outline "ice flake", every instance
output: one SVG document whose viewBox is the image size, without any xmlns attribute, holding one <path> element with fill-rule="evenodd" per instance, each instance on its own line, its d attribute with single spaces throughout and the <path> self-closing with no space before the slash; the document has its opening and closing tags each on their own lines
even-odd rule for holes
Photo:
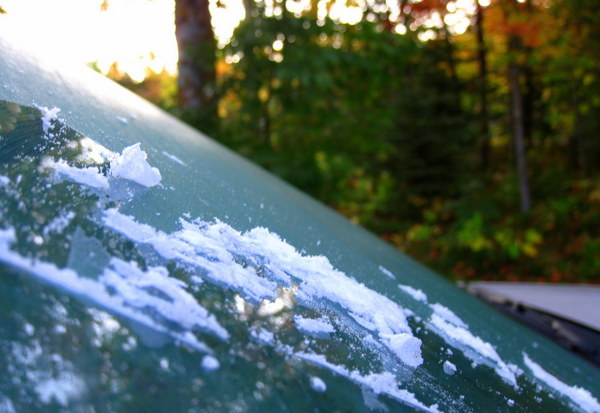
<svg viewBox="0 0 600 413">
<path fill-rule="evenodd" d="M 445 361 L 443 365 L 443 370 L 446 374 L 450 375 L 454 375 L 456 373 L 457 369 L 455 365 L 449 361 Z"/>
<path fill-rule="evenodd" d="M 401 284 L 397 286 L 406 293 L 410 295 L 413 299 L 426 303 L 427 303 L 428 300 L 426 295 L 422 290 L 413 288 L 413 287 L 406 285 L 401 285 Z"/>
<path fill-rule="evenodd" d="M 161 175 L 158 169 L 149 165 L 147 161 L 147 153 L 140 149 L 140 143 L 136 143 L 128 147 L 124 148 L 120 155 L 111 160 L 110 175 L 114 177 L 119 177 L 128 180 L 136 182 L 146 187 L 152 187 L 159 184 L 161 180 Z"/>
<path fill-rule="evenodd" d="M 312 389 L 316 392 L 320 393 L 324 393 L 327 389 L 327 387 L 324 381 L 318 377 L 314 376 L 310 378 L 310 385 Z"/>
<path fill-rule="evenodd" d="M 187 164 L 179 158 L 176 156 L 169 153 L 165 151 L 162 151 L 162 154 L 171 160 L 183 166 L 187 166 Z"/>
<path fill-rule="evenodd" d="M 531 359 L 526 353 L 523 353 L 523 358 L 525 364 L 537 379 L 549 387 L 554 391 L 565 396 L 573 403 L 586 412 L 593 413 L 600 413 L 600 404 L 598 401 L 589 391 L 577 386 L 570 386 L 557 378 L 545 370 Z"/>
<path fill-rule="evenodd" d="M 396 279 L 395 275 L 383 266 L 379 266 L 379 270 L 387 276 L 392 279 Z"/>
<path fill-rule="evenodd" d="M 207 355 L 203 357 L 201 364 L 202 368 L 206 371 L 214 371 L 219 369 L 220 368 L 220 364 L 218 360 L 214 357 L 209 355 Z"/>
</svg>

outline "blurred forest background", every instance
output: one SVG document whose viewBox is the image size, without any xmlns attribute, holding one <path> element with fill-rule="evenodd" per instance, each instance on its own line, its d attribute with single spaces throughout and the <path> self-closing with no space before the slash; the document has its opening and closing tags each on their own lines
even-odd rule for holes
<svg viewBox="0 0 600 413">
<path fill-rule="evenodd" d="M 365 4 L 350 0 L 311 0 L 306 7 L 295 0 L 244 0 L 246 16 L 227 43 L 218 45 L 213 32 L 208 0 L 176 0 L 176 32 L 179 49 L 179 76 L 151 72 L 141 84 L 114 70 L 111 74 L 116 80 L 348 217 L 449 278 L 600 283 L 600 0 L 482 0 L 457 14 L 457 2 L 449 0 L 372 0 Z M 340 4 L 355 15 L 351 24 L 336 16 Z"/>
</svg>

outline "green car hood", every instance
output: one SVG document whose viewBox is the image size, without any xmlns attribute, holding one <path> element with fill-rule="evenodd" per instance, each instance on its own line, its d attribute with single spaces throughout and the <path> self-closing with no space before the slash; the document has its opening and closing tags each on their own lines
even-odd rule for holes
<svg viewBox="0 0 600 413">
<path fill-rule="evenodd" d="M 577 411 L 600 412 L 600 375 L 597 369 L 500 314 L 358 226 L 135 95 L 88 69 L 63 67 L 35 58 L 0 38 L 0 380 L 0 412 L 43 411 L 96 412 L 291 411 Z"/>
</svg>

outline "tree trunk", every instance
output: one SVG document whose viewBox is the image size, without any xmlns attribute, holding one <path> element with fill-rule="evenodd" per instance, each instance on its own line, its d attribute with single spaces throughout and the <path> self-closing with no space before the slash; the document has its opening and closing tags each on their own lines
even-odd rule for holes
<svg viewBox="0 0 600 413">
<path fill-rule="evenodd" d="M 480 160 L 482 169 L 485 171 L 489 169 L 490 159 L 490 134 L 488 108 L 487 80 L 488 76 L 487 55 L 487 50 L 484 35 L 484 22 L 483 7 L 476 1 L 477 10 L 476 15 L 476 30 L 477 50 L 478 72 L 479 106 L 480 150 Z"/>
<path fill-rule="evenodd" d="M 178 70 L 178 99 L 184 120 L 208 134 L 214 136 L 217 132 L 218 123 L 215 62 L 216 43 L 211 22 L 208 0 L 177 0 L 175 11 L 176 34 L 179 55 Z"/>
<path fill-rule="evenodd" d="M 523 110 L 523 95 L 521 90 L 520 81 L 522 70 L 517 60 L 516 55 L 522 46 L 522 40 L 518 35 L 510 34 L 509 41 L 509 50 L 511 54 L 511 61 L 509 65 L 509 86 L 511 98 L 511 117 L 513 137 L 517 164 L 517 171 L 519 182 L 519 186 L 521 211 L 526 214 L 531 208 L 531 198 L 529 185 L 525 143 L 525 136 Z"/>
</svg>

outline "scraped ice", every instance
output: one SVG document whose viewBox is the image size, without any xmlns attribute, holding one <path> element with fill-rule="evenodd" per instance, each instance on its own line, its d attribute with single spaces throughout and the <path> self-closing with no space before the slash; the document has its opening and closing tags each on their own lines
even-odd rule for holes
<svg viewBox="0 0 600 413">
<path fill-rule="evenodd" d="M 112 152 L 88 138 L 79 140 L 82 152 L 77 158 L 79 162 L 88 164 L 99 165 L 105 162 L 109 162 L 108 177 L 101 173 L 98 166 L 78 167 L 68 165 L 66 161 L 62 159 L 57 160 L 45 158 L 41 166 L 52 169 L 57 173 L 77 183 L 94 188 L 105 190 L 109 188 L 109 178 L 119 178 L 135 182 L 146 187 L 152 187 L 158 185 L 162 178 L 159 170 L 147 163 L 147 154 L 141 149 L 139 142 L 123 149 L 120 154 Z"/>
<path fill-rule="evenodd" d="M 301 359 L 327 369 L 336 374 L 342 376 L 359 385 L 370 390 L 376 395 L 386 395 L 401 402 L 410 406 L 415 407 L 428 412 L 439 412 L 436 405 L 428 407 L 418 400 L 414 394 L 404 389 L 399 389 L 399 383 L 395 376 L 390 372 L 374 373 L 363 375 L 357 371 L 351 371 L 343 366 L 338 365 L 328 362 L 325 356 L 311 353 L 297 352 L 296 356 Z"/>
<path fill-rule="evenodd" d="M 151 245 L 160 256 L 200 269 L 202 276 L 242 294 L 244 298 L 256 302 L 266 299 L 273 300 L 277 297 L 277 288 L 296 285 L 295 299 L 310 308 L 316 302 L 332 302 L 345 308 L 358 324 L 379 335 L 380 341 L 390 349 L 403 361 L 414 368 L 422 362 L 420 354 L 420 340 L 415 338 L 400 345 L 400 340 L 394 336 L 402 333 L 413 336 L 406 318 L 406 310 L 384 296 L 359 283 L 333 267 L 325 256 L 303 256 L 277 235 L 262 227 L 258 227 L 244 233 L 240 233 L 221 221 L 209 222 L 198 220 L 190 222 L 180 218 L 181 230 L 168 234 L 136 221 L 133 217 L 122 214 L 116 208 L 104 211 L 102 221 L 106 226 L 137 242 Z"/>
<path fill-rule="evenodd" d="M 26 258 L 11 250 L 9 246 L 16 241 L 15 230 L 10 228 L 0 231 L 0 261 L 17 268 L 35 277 L 88 300 L 107 310 L 125 317 L 151 330 L 174 338 L 204 352 L 210 352 L 207 346 L 196 339 L 191 330 L 197 328 L 208 331 L 222 339 L 227 339 L 228 333 L 211 314 L 196 302 L 190 294 L 186 292 L 181 281 L 167 276 L 166 269 L 159 267 L 150 268 L 144 273 L 134 264 L 114 258 L 98 280 L 80 276 L 74 271 L 68 268 L 59 268 L 52 263 Z M 180 326 L 181 331 L 175 331 L 166 327 L 163 320 L 168 320 Z M 153 309 L 152 314 L 147 313 L 148 308 Z M 161 291 L 161 295 L 156 294 L 157 289 Z"/>
<path fill-rule="evenodd" d="M 111 161 L 110 175 L 114 177 L 118 177 L 139 183 L 141 185 L 148 187 L 152 187 L 159 184 L 161 180 L 161 175 L 158 169 L 149 165 L 147 161 L 147 155 L 144 151 L 140 149 L 140 142 L 123 149 L 122 153 Z"/>
<path fill-rule="evenodd" d="M 428 300 L 426 295 L 422 290 L 413 288 L 413 287 L 406 285 L 399 285 L 398 287 L 409 295 L 416 300 L 422 302 L 427 303 Z"/>
<path fill-rule="evenodd" d="M 69 166 L 64 160 L 60 159 L 58 161 L 46 160 L 42 166 L 52 168 L 57 174 L 61 175 L 74 182 L 94 188 L 105 189 L 109 189 L 109 184 L 108 180 L 104 175 L 100 173 L 97 167 L 88 167 L 80 168 Z"/>
<path fill-rule="evenodd" d="M 515 388 L 517 385 L 516 374 L 515 370 L 505 363 L 500 357 L 493 346 L 489 343 L 474 335 L 465 327 L 465 323 L 454 315 L 454 318 L 445 310 L 440 311 L 447 317 L 442 317 L 436 312 L 430 317 L 428 325 L 430 329 L 440 335 L 449 344 L 462 350 L 464 354 L 476 364 L 483 363 L 493 368 L 503 381 Z M 438 309 L 445 308 L 439 305 Z"/>
<path fill-rule="evenodd" d="M 417 367 L 423 363 L 423 359 L 421 353 L 421 340 L 408 333 L 400 333 L 387 337 L 387 345 L 406 365 L 413 367 Z"/>
<path fill-rule="evenodd" d="M 525 352 L 523 355 L 524 363 L 530 370 L 537 379 L 549 387 L 554 391 L 568 398 L 573 403 L 586 412 L 591 413 L 600 413 L 600 404 L 596 398 L 588 391 L 580 387 L 574 386 L 570 386 L 557 378 L 545 370 L 531 359 Z"/>
<path fill-rule="evenodd" d="M 446 307 L 438 303 L 436 303 L 429 306 L 434 310 L 435 315 L 439 316 L 442 319 L 456 326 L 466 329 L 468 329 L 468 325 L 454 313 Z"/>
<path fill-rule="evenodd" d="M 318 319 L 306 318 L 299 316 L 294 316 L 294 322 L 300 331 L 306 334 L 317 335 L 329 334 L 335 332 L 335 328 L 331 324 L 327 318 L 323 317 Z"/>
</svg>

